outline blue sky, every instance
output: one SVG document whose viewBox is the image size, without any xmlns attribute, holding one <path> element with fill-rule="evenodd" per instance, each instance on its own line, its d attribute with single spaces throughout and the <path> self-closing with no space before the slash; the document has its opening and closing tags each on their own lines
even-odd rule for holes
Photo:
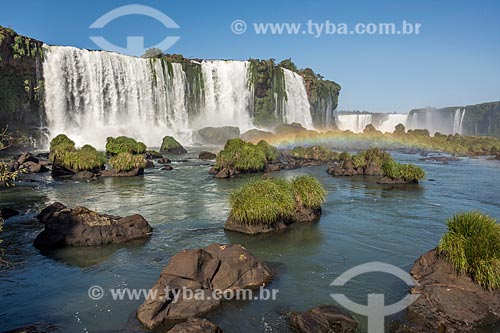
<svg viewBox="0 0 500 333">
<path fill-rule="evenodd" d="M 154 45 L 170 35 L 180 36 L 180 40 L 167 52 L 183 54 L 188 57 L 219 59 L 274 58 L 278 60 L 290 58 L 300 67 L 310 67 L 327 78 L 335 81 L 342 85 L 339 109 L 379 112 L 406 112 L 413 108 L 429 106 L 439 107 L 472 104 L 500 99 L 500 1 L 432 1 L 428 0 L 410 1 L 313 1 L 232 1 L 152 0 L 146 1 L 90 0 L 84 1 L 25 0 L 3 2 L 0 14 L 0 24 L 50 44 L 68 45 L 92 49 L 98 48 L 88 37 L 100 34 L 115 45 L 126 46 L 126 36 L 137 35 L 145 36 L 145 45 Z M 258 35 L 252 31 L 252 22 L 296 22 L 304 24 L 309 20 L 320 23 L 326 21 L 349 24 L 391 22 L 398 24 L 404 20 L 422 25 L 420 35 L 323 35 L 318 38 L 308 35 Z M 119 18 L 97 32 L 88 27 L 98 18 L 112 9 L 129 4 L 141 4 L 151 6 L 165 13 L 179 25 L 179 29 L 168 29 L 156 20 L 144 16 L 134 15 Z M 236 35 L 231 30 L 231 23 L 237 19 L 245 20 L 248 26 L 247 33 Z"/>
</svg>

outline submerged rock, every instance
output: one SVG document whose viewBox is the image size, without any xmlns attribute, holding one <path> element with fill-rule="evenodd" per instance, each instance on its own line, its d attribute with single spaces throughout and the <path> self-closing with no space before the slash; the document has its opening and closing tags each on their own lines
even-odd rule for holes
<svg viewBox="0 0 500 333">
<path fill-rule="evenodd" d="M 323 307 L 314 308 L 306 312 L 300 313 L 291 313 L 289 320 L 289 325 L 301 333 L 353 333 L 356 331 L 358 323 L 347 314 L 332 306 L 321 306 Z"/>
<path fill-rule="evenodd" d="M 500 290 L 490 291 L 475 282 L 467 275 L 457 273 L 453 265 L 438 254 L 437 250 L 433 249 L 420 257 L 415 263 L 411 271 L 412 276 L 418 281 L 418 285 L 411 290 L 411 294 L 420 294 L 419 298 L 407 309 L 404 322 L 397 323 L 394 332 L 445 332 L 449 333 L 460 332 L 482 332 L 481 328 L 488 328 L 483 332 L 493 332 L 500 328 Z"/>
<path fill-rule="evenodd" d="M 170 165 L 167 165 L 163 167 L 162 166 L 161 170 L 166 171 L 174 170 L 172 169 L 174 168 Z"/>
<path fill-rule="evenodd" d="M 160 158 L 157 162 L 160 164 L 168 164 L 172 162 L 170 159 L 166 158 Z"/>
<path fill-rule="evenodd" d="M 184 250 L 172 257 L 152 289 L 156 297 L 147 299 L 138 309 L 137 317 L 147 328 L 152 329 L 171 321 L 185 320 L 189 318 L 199 316 L 210 311 L 220 305 L 221 300 L 213 296 L 214 291 L 222 292 L 229 291 L 236 292 L 244 289 L 257 288 L 271 281 L 273 276 L 271 269 L 264 263 L 259 261 L 247 250 L 240 245 L 229 245 L 213 244 L 203 249 Z M 184 297 L 189 294 L 183 290 L 189 290 L 202 297 Z M 178 293 L 175 299 L 174 292 Z"/>
<path fill-rule="evenodd" d="M 1 208 L 0 211 L 0 218 L 4 219 L 5 220 L 11 218 L 11 217 L 19 215 L 19 212 L 16 210 L 9 208 Z"/>
<path fill-rule="evenodd" d="M 5 333 L 54 333 L 61 332 L 61 329 L 55 326 L 50 324 L 40 323 L 34 323 L 34 324 L 7 331 L 2 332 Z"/>
<path fill-rule="evenodd" d="M 92 173 L 94 172 L 86 171 L 82 171 L 77 173 L 71 178 L 74 180 L 83 181 L 92 180 L 96 180 L 97 178 L 96 174 Z"/>
<path fill-rule="evenodd" d="M 45 226 L 44 230 L 35 238 L 34 245 L 39 249 L 60 248 L 70 246 L 91 246 L 123 243 L 123 242 L 148 236 L 152 232 L 152 228 L 144 218 L 139 214 L 135 214 L 127 217 L 123 217 L 101 214 L 80 206 L 71 209 L 60 203 L 56 202 L 45 208 L 37 217 L 38 221 Z"/>
<path fill-rule="evenodd" d="M 201 129 L 194 133 L 194 137 L 195 141 L 202 144 L 217 145 L 224 145 L 229 139 L 239 138 L 240 134 L 240 131 L 238 127 L 226 126 L 222 127 L 206 127 Z"/>
<path fill-rule="evenodd" d="M 186 322 L 177 324 L 170 330 L 166 333 L 222 333 L 223 331 L 217 326 L 213 323 L 206 319 L 202 318 L 189 318 Z"/>
<path fill-rule="evenodd" d="M 132 177 L 145 174 L 144 173 L 144 168 L 135 168 L 129 171 L 119 171 L 119 172 L 113 169 L 110 169 L 102 170 L 100 174 L 103 177 Z"/>
</svg>

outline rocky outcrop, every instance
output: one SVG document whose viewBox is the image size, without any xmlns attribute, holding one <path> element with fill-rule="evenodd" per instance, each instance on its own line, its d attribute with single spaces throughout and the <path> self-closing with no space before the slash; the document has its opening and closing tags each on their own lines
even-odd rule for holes
<svg viewBox="0 0 500 333">
<path fill-rule="evenodd" d="M 157 293 L 156 297 L 147 299 L 138 309 L 137 317 L 147 328 L 152 329 L 172 321 L 177 321 L 199 316 L 210 311 L 220 305 L 221 301 L 218 297 L 214 297 L 214 290 L 218 293 L 228 291 L 236 292 L 246 289 L 259 287 L 271 281 L 273 274 L 272 270 L 265 264 L 259 261 L 247 250 L 240 245 L 227 245 L 213 244 L 203 249 L 185 250 L 176 254 L 162 271 L 158 280 L 152 288 L 153 293 Z M 190 294 L 184 290 L 195 292 L 199 297 L 186 297 Z"/>
<path fill-rule="evenodd" d="M 173 154 L 177 155 L 186 154 L 187 150 L 174 138 L 170 136 L 165 136 L 162 141 L 161 147 L 160 149 L 160 153 Z"/>
<path fill-rule="evenodd" d="M 418 281 L 418 285 L 411 290 L 411 294 L 420 294 L 419 298 L 407 309 L 404 322 L 397 323 L 393 331 L 398 333 L 409 332 L 444 332 L 448 333 L 469 332 L 497 332 L 500 328 L 500 291 L 489 291 L 473 281 L 469 276 L 457 273 L 454 267 L 447 261 L 434 249 L 421 256 L 415 263 L 411 271 L 412 276 Z"/>
<path fill-rule="evenodd" d="M 8 165 L 8 167 L 11 172 L 18 171 L 25 173 L 42 173 L 49 172 L 48 165 L 48 160 L 42 160 L 33 156 L 30 152 L 25 152 L 12 160 Z"/>
<path fill-rule="evenodd" d="M 216 145 L 224 145 L 229 139 L 239 138 L 240 134 L 240 131 L 238 127 L 226 126 L 222 127 L 206 127 L 199 130 L 195 132 L 193 136 L 195 141 L 201 144 Z"/>
<path fill-rule="evenodd" d="M 273 138 L 275 138 L 275 134 L 272 132 L 265 131 L 256 129 L 252 129 L 248 131 L 241 134 L 240 138 L 245 141 L 254 143 L 255 144 L 262 140 L 264 140 L 268 142 L 272 141 Z"/>
<path fill-rule="evenodd" d="M 231 178 L 235 177 L 238 173 L 235 168 L 231 167 L 226 167 L 219 171 L 216 171 L 215 178 L 222 179 Z"/>
<path fill-rule="evenodd" d="M 103 170 L 100 172 L 100 176 L 105 177 L 132 177 L 142 175 L 144 174 L 144 168 L 135 168 L 129 171 L 119 171 L 119 172 L 113 169 L 109 169 Z"/>
<path fill-rule="evenodd" d="M 289 325 L 294 328 L 297 332 L 304 333 L 352 333 L 356 332 L 358 323 L 350 316 L 344 312 L 332 306 L 321 306 L 323 307 L 314 308 L 306 312 L 300 313 L 291 313 L 289 320 Z"/>
<path fill-rule="evenodd" d="M 49 249 L 66 247 L 71 246 L 91 246 L 123 243 L 130 240 L 146 237 L 152 232 L 152 228 L 144 218 L 139 214 L 123 217 L 101 214 L 83 207 L 78 206 L 72 209 L 68 208 L 62 204 L 57 202 L 50 205 L 40 212 L 37 218 L 40 223 L 44 224 L 44 230 L 35 238 L 34 245 L 39 249 Z"/>
<path fill-rule="evenodd" d="M 88 171 L 81 171 L 72 176 L 72 179 L 78 181 L 84 181 L 97 180 L 97 175 L 92 172 Z"/>
<path fill-rule="evenodd" d="M 217 155 L 211 152 L 205 151 L 203 151 L 199 153 L 198 157 L 202 160 L 215 160 Z"/>
<path fill-rule="evenodd" d="M 222 333 L 223 331 L 217 326 L 213 323 L 206 319 L 200 318 L 189 318 L 186 322 L 177 324 L 170 330 L 166 333 Z"/>
<path fill-rule="evenodd" d="M 24 147 L 36 148 L 36 143 L 45 144 L 40 122 L 44 119 L 43 100 L 43 54 L 42 47 L 43 43 L 31 38 L 19 35 L 15 31 L 0 26 L 0 127 L 8 126 L 10 132 L 22 142 Z"/>
</svg>

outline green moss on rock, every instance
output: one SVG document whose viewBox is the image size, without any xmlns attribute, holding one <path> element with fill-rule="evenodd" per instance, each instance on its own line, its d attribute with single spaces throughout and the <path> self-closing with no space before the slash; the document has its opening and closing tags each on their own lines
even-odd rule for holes
<svg viewBox="0 0 500 333">
<path fill-rule="evenodd" d="M 178 154 L 183 154 L 187 153 L 187 151 L 176 139 L 171 136 L 165 136 L 162 141 L 161 147 L 160 150 L 161 153 Z"/>
<path fill-rule="evenodd" d="M 122 153 L 139 154 L 143 154 L 146 150 L 146 146 L 144 143 L 136 141 L 136 140 L 125 136 L 115 137 L 108 137 L 106 145 L 106 153 L 112 155 L 116 155 Z"/>
</svg>

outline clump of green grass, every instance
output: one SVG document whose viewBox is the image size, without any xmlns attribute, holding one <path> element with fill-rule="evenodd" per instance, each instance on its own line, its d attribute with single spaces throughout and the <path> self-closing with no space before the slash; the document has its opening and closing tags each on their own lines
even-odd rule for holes
<svg viewBox="0 0 500 333">
<path fill-rule="evenodd" d="M 276 147 L 271 145 L 266 141 L 264 140 L 260 140 L 257 144 L 257 146 L 260 150 L 264 152 L 265 155 L 268 162 L 273 162 L 279 160 L 281 154 L 280 153 Z"/>
<path fill-rule="evenodd" d="M 500 225 L 492 218 L 479 212 L 474 211 L 457 214 L 447 221 L 448 231 L 441 239 L 438 246 L 438 251 L 461 273 L 470 275 L 477 283 L 490 290 L 496 290 L 500 289 Z"/>
<path fill-rule="evenodd" d="M 63 134 L 59 134 L 51 140 L 50 145 L 50 156 L 49 158 L 52 162 L 54 159 L 54 157 L 58 157 L 60 155 L 64 154 L 69 151 L 73 151 L 76 150 L 75 143 L 75 142 L 70 139 L 65 135 Z"/>
<path fill-rule="evenodd" d="M 106 153 L 113 155 L 116 155 L 122 153 L 139 154 L 143 154 L 146 150 L 146 145 L 131 138 L 125 136 L 115 137 L 108 137 L 106 145 Z"/>
<path fill-rule="evenodd" d="M 263 171 L 267 163 L 266 153 L 263 151 L 262 146 L 258 146 L 240 139 L 232 139 L 227 141 L 224 149 L 217 154 L 216 167 L 220 169 L 228 167 L 229 168 L 233 167 L 234 168 L 241 172 L 256 172 Z"/>
<path fill-rule="evenodd" d="M 128 153 L 119 153 L 119 154 L 111 158 L 109 162 L 113 169 L 119 172 L 127 172 L 137 168 L 145 168 L 147 162 L 143 155 L 135 155 Z"/>
<path fill-rule="evenodd" d="M 97 169 L 102 169 L 106 161 L 104 153 L 98 151 L 93 147 L 89 145 L 84 145 L 82 148 L 73 150 L 67 151 L 61 154 L 57 155 L 57 163 L 76 172 L 85 171 L 93 171 Z"/>
<path fill-rule="evenodd" d="M 315 145 L 315 146 L 306 147 L 300 146 L 294 147 L 291 152 L 291 156 L 298 159 L 316 160 L 320 161 L 324 163 L 331 162 L 337 160 L 339 156 L 338 153 L 331 150 L 323 146 L 319 146 Z"/>
<path fill-rule="evenodd" d="M 50 142 L 50 154 L 49 158 L 53 163 L 56 159 L 57 164 L 70 169 L 76 172 L 85 171 L 94 171 L 103 168 L 106 161 L 105 155 L 90 145 L 85 145 L 79 149 L 75 148 L 75 143 L 64 134 L 59 134 Z"/>
<path fill-rule="evenodd" d="M 295 209 L 295 200 L 290 189 L 290 184 L 284 180 L 278 179 L 261 179 L 250 181 L 231 193 L 230 198 L 230 202 L 231 208 L 230 217 L 237 221 L 249 224 L 266 224 L 270 225 L 282 219 L 286 220 L 291 217 Z"/>
<path fill-rule="evenodd" d="M 325 201 L 327 192 L 322 185 L 317 179 L 313 177 L 308 175 L 304 175 L 296 178 L 291 182 L 291 188 L 293 192 L 298 203 L 303 206 L 307 208 L 318 208 Z"/>
<path fill-rule="evenodd" d="M 385 175 L 393 179 L 402 179 L 408 182 L 416 183 L 425 177 L 425 173 L 423 169 L 415 165 L 411 164 L 402 164 L 398 163 L 391 158 L 391 159 L 384 162 L 381 167 Z"/>
<path fill-rule="evenodd" d="M 253 180 L 247 183 L 232 192 L 230 196 L 230 204 L 231 208 L 230 217 L 235 220 L 241 223 L 252 224 L 256 225 L 261 224 L 271 225 L 279 221 L 289 221 L 295 212 L 299 207 L 314 208 L 318 208 L 326 197 L 326 192 L 323 187 L 314 177 L 308 176 L 302 176 L 289 181 L 274 178 Z"/>
</svg>

